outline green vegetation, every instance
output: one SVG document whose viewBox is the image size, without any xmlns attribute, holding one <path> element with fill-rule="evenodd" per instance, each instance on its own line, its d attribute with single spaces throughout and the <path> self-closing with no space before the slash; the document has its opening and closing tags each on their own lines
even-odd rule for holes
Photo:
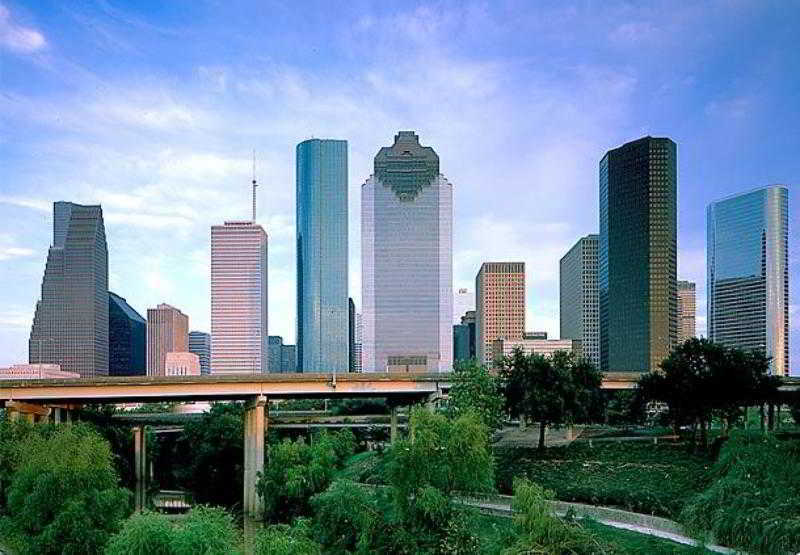
<svg viewBox="0 0 800 555">
<path fill-rule="evenodd" d="M 603 398 L 601 390 L 602 374 L 588 361 L 576 358 L 573 353 L 557 352 L 551 357 L 535 354 L 525 355 L 519 348 L 510 356 L 501 359 L 501 379 L 503 384 L 506 405 L 512 415 L 519 416 L 522 420 L 531 419 L 539 422 L 540 431 L 538 448 L 545 449 L 545 433 L 547 425 L 556 425 L 587 421 L 600 412 L 603 405 Z"/>
<path fill-rule="evenodd" d="M 318 555 L 322 553 L 321 546 L 310 538 L 308 524 L 305 519 L 297 519 L 292 527 L 282 524 L 268 526 L 256 536 L 252 546 L 252 555 Z"/>
<path fill-rule="evenodd" d="M 315 494 L 324 491 L 330 484 L 336 472 L 353 453 L 355 448 L 355 440 L 353 435 L 348 429 L 332 434 L 323 432 L 313 436 L 309 444 L 302 438 L 292 441 L 287 439 L 279 443 L 271 445 L 269 451 L 269 460 L 257 484 L 257 491 L 264 499 L 266 520 L 273 522 L 285 522 L 297 516 L 310 514 L 310 498 Z"/>
<path fill-rule="evenodd" d="M 602 541 L 614 547 L 614 553 L 629 554 L 666 555 L 683 555 L 705 553 L 710 552 L 702 547 L 693 547 L 677 543 L 672 541 L 604 525 L 591 520 L 585 520 L 580 523 L 585 529 L 593 534 Z"/>
<path fill-rule="evenodd" d="M 199 506 L 192 509 L 183 520 L 173 524 L 165 515 L 147 512 L 133 515 L 125 522 L 121 530 L 111 538 L 105 550 L 105 555 L 226 555 L 240 552 L 241 539 L 232 516 L 223 509 Z"/>
<path fill-rule="evenodd" d="M 502 427 L 505 414 L 504 400 L 502 396 L 502 388 L 500 380 L 489 372 L 486 367 L 479 364 L 473 359 L 457 363 L 454 368 L 455 378 L 449 392 L 448 411 L 452 416 L 457 417 L 468 412 L 474 412 L 480 416 L 490 432 L 494 431 Z"/>
<path fill-rule="evenodd" d="M 19 434 L 17 441 L 3 442 L 4 449 L 12 452 L 11 467 L 13 471 L 7 497 L 7 515 L 0 519 L 0 533 L 15 551 L 22 554 L 89 554 L 101 552 L 111 534 L 115 532 L 129 511 L 130 493 L 118 486 L 119 480 L 114 468 L 109 444 L 87 424 L 27 427 L 27 433 Z M 22 432 L 23 428 L 17 428 L 11 435 Z"/>
<path fill-rule="evenodd" d="M 657 445 L 627 442 L 622 443 L 598 442 L 593 448 L 584 443 L 576 443 L 563 447 L 551 447 L 544 451 L 529 449 L 499 449 L 496 454 L 498 487 L 501 492 L 510 494 L 515 476 L 523 476 L 554 492 L 556 499 L 614 506 L 633 511 L 675 518 L 689 497 L 700 491 L 706 482 L 706 475 L 710 462 L 705 458 L 689 454 L 682 447 L 663 443 Z"/>
<path fill-rule="evenodd" d="M 719 459 L 713 466 L 711 476 L 713 480 L 705 491 L 689 500 L 680 517 L 687 527 L 700 534 L 710 530 L 718 541 L 754 552 L 780 554 L 800 551 L 800 441 L 794 440 L 779 441 L 771 434 L 737 432 L 722 448 Z"/>
</svg>

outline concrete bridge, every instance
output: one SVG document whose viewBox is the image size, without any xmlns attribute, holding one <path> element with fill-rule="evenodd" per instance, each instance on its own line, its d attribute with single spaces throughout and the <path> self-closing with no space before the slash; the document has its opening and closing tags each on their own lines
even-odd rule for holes
<svg viewBox="0 0 800 555">
<path fill-rule="evenodd" d="M 394 406 L 431 401 L 445 396 L 454 378 L 450 373 L 431 374 L 347 373 L 342 374 L 305 373 L 301 374 L 260 374 L 159 377 L 110 377 L 68 380 L 56 379 L 0 381 L 0 406 L 6 408 L 11 418 L 25 417 L 32 421 L 50 418 L 57 423 L 71 419 L 71 410 L 85 404 L 108 404 L 177 401 L 244 401 L 246 405 L 244 425 L 244 510 L 257 518 L 263 511 L 263 504 L 256 492 L 257 473 L 264 469 L 264 440 L 268 422 L 267 399 L 316 398 L 385 398 Z M 135 426 L 134 431 L 136 480 L 143 484 L 147 474 L 144 426 Z M 635 388 L 637 373 L 606 373 L 602 388 L 614 390 Z M 393 408 L 390 418 L 393 439 L 397 429 L 397 413 Z M 138 505 L 143 506 L 144 488 L 136 492 Z"/>
</svg>

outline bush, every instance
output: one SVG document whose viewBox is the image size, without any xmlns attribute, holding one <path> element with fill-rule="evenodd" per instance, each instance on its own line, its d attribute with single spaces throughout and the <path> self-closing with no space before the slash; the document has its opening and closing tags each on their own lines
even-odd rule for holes
<svg viewBox="0 0 800 555">
<path fill-rule="evenodd" d="M 256 535 L 252 551 L 253 555 L 317 555 L 322 553 L 321 546 L 308 537 L 308 530 L 302 518 L 293 527 L 283 524 L 268 526 Z"/>
<path fill-rule="evenodd" d="M 800 552 L 800 441 L 780 441 L 770 434 L 736 432 L 722 448 L 719 458 L 710 472 L 712 481 L 707 489 L 690 500 L 680 515 L 680 520 L 691 530 L 698 534 L 711 531 L 717 541 L 753 552 L 770 553 Z"/>
<path fill-rule="evenodd" d="M 14 472 L 8 494 L 8 506 L 11 516 L 6 518 L 3 527 L 17 550 L 22 553 L 50 554 L 86 554 L 99 553 L 129 511 L 130 493 L 118 487 L 118 478 L 114 469 L 109 444 L 87 425 L 65 425 L 55 428 L 49 436 L 31 433 L 19 445 L 19 463 Z"/>
<path fill-rule="evenodd" d="M 141 512 L 133 515 L 126 520 L 121 530 L 112 537 L 105 550 L 105 555 L 173 555 L 173 529 L 168 519 L 163 515 L 151 512 Z"/>
<path fill-rule="evenodd" d="M 315 436 L 309 445 L 301 438 L 294 441 L 286 440 L 270 446 L 268 463 L 259 478 L 257 485 L 258 494 L 264 498 L 265 510 L 265 518 L 271 522 L 287 521 L 295 516 L 306 515 L 310 513 L 309 501 L 312 496 L 323 491 L 330 485 L 336 472 L 353 453 L 355 446 L 355 440 L 351 432 L 346 430 L 331 434 L 323 432 Z"/>
<path fill-rule="evenodd" d="M 337 480 L 324 492 L 313 497 L 312 502 L 315 511 L 314 522 L 314 535 L 321 544 L 325 546 L 327 553 L 370 553 L 375 545 L 379 531 L 383 527 L 386 508 L 379 505 L 378 494 L 373 490 L 369 490 L 358 484 L 344 480 Z"/>
</svg>

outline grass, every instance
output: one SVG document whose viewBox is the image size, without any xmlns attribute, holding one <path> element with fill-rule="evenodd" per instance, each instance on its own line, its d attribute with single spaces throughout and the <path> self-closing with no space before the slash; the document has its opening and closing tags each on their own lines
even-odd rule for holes
<svg viewBox="0 0 800 555">
<path fill-rule="evenodd" d="M 621 443 L 598 443 L 591 447 L 577 443 L 564 447 L 550 447 L 540 454 L 536 449 L 518 448 L 497 449 L 496 454 L 496 476 L 500 493 L 510 493 L 514 476 L 524 476 L 554 492 L 556 499 L 599 505 L 614 506 L 628 510 L 674 518 L 678 515 L 687 499 L 703 489 L 706 484 L 709 462 L 706 458 L 686 454 L 685 447 L 666 444 L 653 445 L 625 442 Z"/>
</svg>

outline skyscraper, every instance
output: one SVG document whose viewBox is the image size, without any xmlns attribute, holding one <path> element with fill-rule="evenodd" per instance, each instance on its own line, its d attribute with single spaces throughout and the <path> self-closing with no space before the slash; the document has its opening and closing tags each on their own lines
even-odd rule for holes
<svg viewBox="0 0 800 555">
<path fill-rule="evenodd" d="M 362 373 L 362 354 L 363 328 L 362 317 L 361 313 L 356 312 L 355 317 L 355 326 L 354 349 L 354 364 L 352 372 Z"/>
<path fill-rule="evenodd" d="M 355 305 L 353 299 L 349 297 L 348 304 L 348 329 L 349 333 L 348 351 L 348 357 L 349 361 L 348 368 L 348 372 L 355 372 L 355 340 L 356 332 L 355 328 L 356 324 L 356 316 Z"/>
<path fill-rule="evenodd" d="M 210 334 L 199 331 L 190 331 L 188 337 L 188 350 L 198 356 L 201 374 L 210 374 L 210 363 L 211 341 Z"/>
<path fill-rule="evenodd" d="M 109 376 L 133 376 L 146 374 L 146 320 L 127 303 L 125 299 L 109 291 L 108 298 L 109 328 Z"/>
<path fill-rule="evenodd" d="M 421 146 L 417 135 L 411 131 L 401 131 L 396 135 L 393 146 L 381 148 L 374 160 L 374 173 L 362 186 L 362 292 L 363 328 L 362 367 L 364 372 L 405 371 L 409 369 L 424 369 L 429 372 L 448 371 L 452 368 L 452 186 L 439 171 L 439 157 L 432 148 Z"/>
<path fill-rule="evenodd" d="M 677 343 L 682 344 L 687 340 L 696 336 L 696 288 L 694 282 L 679 280 L 677 283 L 677 298 L 678 330 Z"/>
<path fill-rule="evenodd" d="M 283 371 L 282 366 L 282 356 L 283 340 L 282 336 L 268 336 L 268 368 L 270 373 L 279 373 Z"/>
<path fill-rule="evenodd" d="M 37 303 L 29 340 L 29 363 L 58 363 L 63 371 L 74 372 L 86 377 L 107 375 L 109 371 L 108 257 L 102 209 L 99 205 L 85 206 L 67 202 L 55 202 L 54 207 L 53 230 L 53 243 L 49 250 L 41 290 L 41 298 Z"/>
<path fill-rule="evenodd" d="M 477 360 L 482 364 L 493 365 L 493 342 L 498 339 L 513 340 L 522 340 L 525 329 L 525 262 L 484 262 L 476 277 L 476 336 Z"/>
<path fill-rule="evenodd" d="M 299 143 L 296 149 L 296 200 L 297 284 L 297 369 L 306 372 L 347 372 L 349 368 L 348 343 L 348 206 L 347 143 L 343 140 L 329 140 L 312 139 Z"/>
<path fill-rule="evenodd" d="M 263 373 L 268 371 L 267 314 L 267 235 L 261 226 L 252 221 L 228 221 L 223 224 L 211 227 L 211 373 L 216 374 L 247 373 Z"/>
<path fill-rule="evenodd" d="M 188 317 L 178 309 L 162 302 L 154 309 L 147 309 L 147 375 L 154 376 L 165 376 L 166 354 L 172 352 L 188 352 Z"/>
<path fill-rule="evenodd" d="M 760 349 L 772 358 L 771 369 L 775 375 L 789 375 L 789 329 L 788 190 L 785 186 L 774 185 L 723 199 L 710 204 L 707 211 L 707 260 L 709 337 L 712 341 L 744 349 Z"/>
<path fill-rule="evenodd" d="M 560 286 L 559 290 L 560 306 L 560 339 L 573 339 L 581 341 L 581 350 L 584 357 L 599 367 L 600 356 L 599 306 L 597 280 L 598 235 L 592 234 L 579 239 L 573 247 L 561 258 L 559 270 Z"/>
<path fill-rule="evenodd" d="M 623 371 L 644 372 L 656 369 L 677 342 L 677 297 L 676 293 L 677 239 L 676 227 L 677 177 L 676 144 L 668 138 L 655 138 L 647 136 L 607 152 L 599 164 L 600 229 L 598 255 L 598 285 L 600 316 L 600 366 L 602 371 Z"/>
</svg>

